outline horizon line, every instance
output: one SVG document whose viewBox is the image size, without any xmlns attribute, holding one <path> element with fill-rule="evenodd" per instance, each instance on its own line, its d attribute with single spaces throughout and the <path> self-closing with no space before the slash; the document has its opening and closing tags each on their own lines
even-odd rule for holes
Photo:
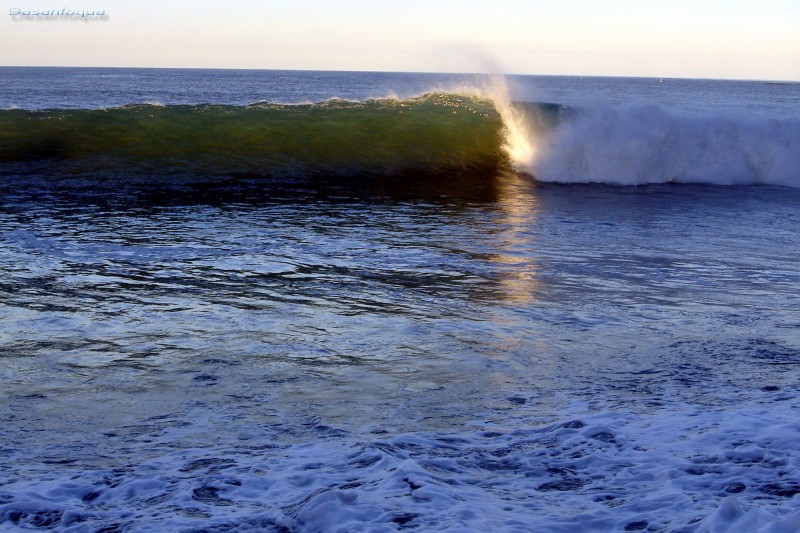
<svg viewBox="0 0 800 533">
<path fill-rule="evenodd" d="M 217 67 L 163 66 L 152 67 L 142 66 L 107 66 L 65 65 L 0 65 L 0 68 L 62 68 L 77 69 L 82 68 L 93 69 L 186 70 L 217 70 L 240 71 L 307 72 L 352 73 L 397 74 L 422 74 L 468 76 L 490 76 L 494 75 L 526 77 L 560 77 L 583 78 L 612 78 L 677 80 L 718 81 L 733 81 L 796 84 L 800 83 L 800 79 L 778 79 L 744 78 L 671 76 L 643 75 L 603 74 L 552 74 L 509 72 L 448 72 L 428 70 L 365 70 L 296 68 L 292 69 L 280 68 L 242 67 Z"/>
</svg>

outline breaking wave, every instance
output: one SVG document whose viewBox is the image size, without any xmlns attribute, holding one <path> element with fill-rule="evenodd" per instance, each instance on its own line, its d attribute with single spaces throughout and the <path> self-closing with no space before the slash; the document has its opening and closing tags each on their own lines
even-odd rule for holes
<svg viewBox="0 0 800 533">
<path fill-rule="evenodd" d="M 720 185 L 774 185 L 800 188 L 800 120 L 791 118 L 773 119 L 725 115 L 680 115 L 657 106 L 632 106 L 566 111 L 558 125 L 539 146 L 539 156 L 527 165 L 527 170 L 541 181 L 568 183 L 600 183 L 620 185 L 637 185 L 657 183 L 690 183 Z"/>
<path fill-rule="evenodd" d="M 63 109 L 37 110 L 9 109 L 0 111 L 0 171 L 65 175 L 207 176 L 247 174 L 274 177 L 318 176 L 344 177 L 469 175 L 489 179 L 501 170 L 515 170 L 543 182 L 636 185 L 663 183 L 686 183 L 724 185 L 774 185 L 800 188 L 800 119 L 752 117 L 723 114 L 689 115 L 656 106 L 577 108 L 545 103 L 512 103 L 502 79 L 491 87 L 427 93 L 413 98 L 386 98 L 361 101 L 334 100 L 305 104 L 256 103 L 246 106 L 133 104 L 116 108 L 85 110 Z"/>
</svg>

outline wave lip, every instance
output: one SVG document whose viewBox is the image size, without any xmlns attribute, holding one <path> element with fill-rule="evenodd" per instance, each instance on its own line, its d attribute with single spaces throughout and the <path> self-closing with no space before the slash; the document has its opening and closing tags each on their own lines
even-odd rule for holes
<svg viewBox="0 0 800 533">
<path fill-rule="evenodd" d="M 795 119 L 760 119 L 727 115 L 676 115 L 654 105 L 580 110 L 569 114 L 541 145 L 539 157 L 528 168 L 541 181 L 568 183 L 602 183 L 620 185 L 634 185 L 660 183 L 690 183 L 724 185 L 744 185 L 763 184 L 800 188 L 800 121 Z"/>
<path fill-rule="evenodd" d="M 68 173 L 139 171 L 156 173 L 193 172 L 204 174 L 256 173 L 266 175 L 322 175 L 335 176 L 396 175 L 407 173 L 437 174 L 454 171 L 487 172 L 506 165 L 503 121 L 492 100 L 483 97 L 444 93 L 431 93 L 405 100 L 387 98 L 360 102 L 333 100 L 312 104 L 291 105 L 260 103 L 247 106 L 207 105 L 160 106 L 139 104 L 108 109 L 86 110 L 61 109 L 30 111 L 16 109 L 0 111 L 0 167 L 32 163 Z"/>
</svg>

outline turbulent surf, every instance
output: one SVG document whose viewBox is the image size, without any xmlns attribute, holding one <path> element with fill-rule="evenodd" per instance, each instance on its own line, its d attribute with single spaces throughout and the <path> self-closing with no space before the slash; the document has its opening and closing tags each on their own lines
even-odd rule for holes
<svg viewBox="0 0 800 533">
<path fill-rule="evenodd" d="M 738 113 L 684 113 L 654 105 L 592 107 L 571 110 L 540 147 L 540 157 L 528 168 L 539 180 L 566 183 L 601 183 L 617 185 L 638 185 L 658 183 L 694 183 L 714 185 L 774 185 L 800 188 L 800 119 L 751 117 Z"/>
</svg>

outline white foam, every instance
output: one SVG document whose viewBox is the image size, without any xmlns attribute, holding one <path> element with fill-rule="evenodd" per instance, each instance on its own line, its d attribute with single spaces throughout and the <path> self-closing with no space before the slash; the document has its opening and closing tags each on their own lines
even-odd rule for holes
<svg viewBox="0 0 800 533">
<path fill-rule="evenodd" d="M 671 112 L 654 105 L 646 106 L 608 107 L 577 111 L 574 116 L 565 119 L 552 135 L 537 146 L 539 153 L 527 168 L 538 180 L 565 183 L 602 183 L 624 185 L 660 183 L 743 184 L 767 184 L 800 188 L 800 122 L 796 119 L 774 119 L 743 117 L 732 115 L 688 115 Z"/>
<path fill-rule="evenodd" d="M 800 455 L 800 427 L 794 415 L 794 401 L 777 406 L 752 405 L 716 411 L 678 404 L 646 415 L 614 412 L 575 415 L 547 425 L 526 425 L 494 431 L 489 425 L 457 433 L 421 432 L 363 439 L 343 436 L 290 445 L 236 449 L 207 447 L 169 452 L 128 467 L 103 470 L 74 470 L 59 477 L 40 470 L 37 479 L 21 475 L 10 476 L 0 489 L 0 525 L 31 526 L 44 523 L 67 530 L 115 525 L 136 530 L 221 529 L 233 524 L 243 530 L 354 531 L 395 531 L 401 526 L 440 531 L 620 531 L 627 530 L 717 532 L 791 533 L 800 527 L 800 522 Z M 163 436 L 164 444 L 177 437 L 179 428 Z"/>
</svg>

